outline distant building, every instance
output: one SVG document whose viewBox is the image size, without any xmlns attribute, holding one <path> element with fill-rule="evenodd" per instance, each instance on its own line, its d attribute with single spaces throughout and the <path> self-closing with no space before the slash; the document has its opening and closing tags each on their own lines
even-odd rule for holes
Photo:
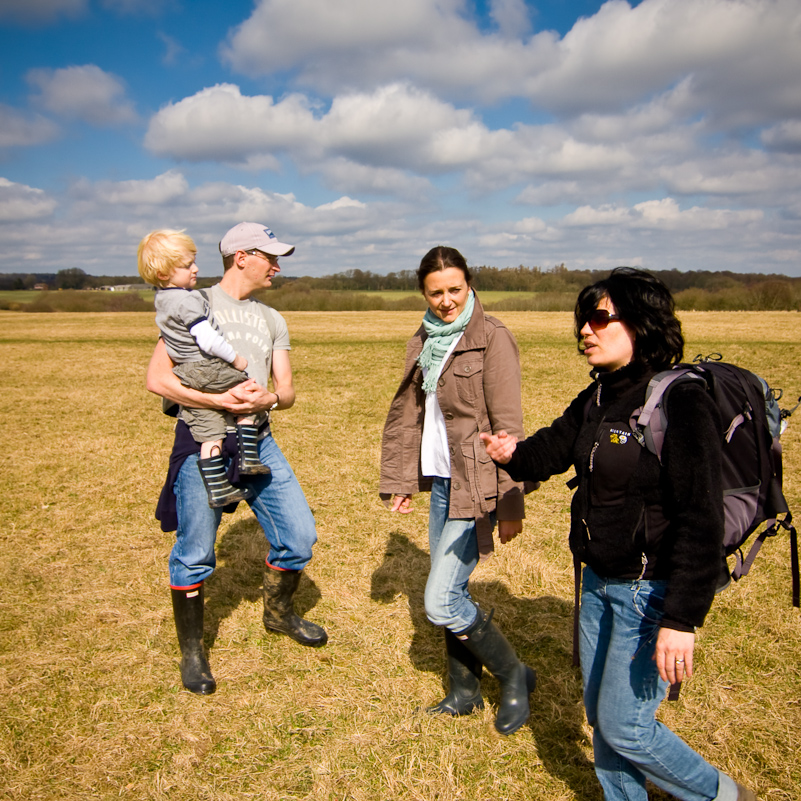
<svg viewBox="0 0 801 801">
<path fill-rule="evenodd" d="M 98 288 L 102 291 L 114 291 L 118 292 L 123 291 L 139 291 L 152 290 L 155 288 L 150 285 L 146 284 L 122 284 L 118 285 L 104 285 Z"/>
<path fill-rule="evenodd" d="M 33 290 L 44 291 L 48 290 L 49 288 L 48 284 L 44 283 L 37 283 L 33 285 Z"/>
</svg>

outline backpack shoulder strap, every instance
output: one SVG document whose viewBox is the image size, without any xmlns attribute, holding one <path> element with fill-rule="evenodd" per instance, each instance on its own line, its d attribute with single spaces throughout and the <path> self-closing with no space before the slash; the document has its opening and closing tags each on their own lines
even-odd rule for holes
<svg viewBox="0 0 801 801">
<path fill-rule="evenodd" d="M 635 437 L 639 443 L 657 456 L 661 463 L 661 454 L 667 422 L 667 417 L 665 405 L 665 397 L 668 391 L 678 379 L 704 380 L 693 367 L 679 366 L 670 370 L 662 371 L 651 378 L 647 387 L 645 405 L 633 412 L 630 419 L 630 427 Z"/>
</svg>

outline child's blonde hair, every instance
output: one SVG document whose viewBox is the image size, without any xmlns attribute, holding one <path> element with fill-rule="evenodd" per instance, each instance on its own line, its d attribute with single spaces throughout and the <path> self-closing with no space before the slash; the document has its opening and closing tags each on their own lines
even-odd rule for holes
<svg viewBox="0 0 801 801">
<path fill-rule="evenodd" d="M 197 249 L 193 240 L 181 230 L 161 229 L 151 232 L 142 239 L 138 247 L 138 270 L 140 275 L 145 282 L 154 286 L 163 287 L 169 282 L 175 269 L 189 256 L 196 257 Z"/>
</svg>

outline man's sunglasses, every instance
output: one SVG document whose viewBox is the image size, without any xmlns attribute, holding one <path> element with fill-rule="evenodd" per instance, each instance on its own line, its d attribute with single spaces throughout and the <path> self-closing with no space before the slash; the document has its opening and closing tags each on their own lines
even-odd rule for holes
<svg viewBox="0 0 801 801">
<path fill-rule="evenodd" d="M 606 309 L 595 309 L 586 319 L 584 324 L 588 323 L 593 331 L 596 331 L 605 329 L 611 321 L 617 321 L 621 320 L 621 316 L 610 314 Z"/>
</svg>

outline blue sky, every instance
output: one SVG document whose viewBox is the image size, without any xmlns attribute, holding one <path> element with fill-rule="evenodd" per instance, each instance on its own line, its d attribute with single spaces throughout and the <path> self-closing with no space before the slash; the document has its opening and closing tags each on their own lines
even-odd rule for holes
<svg viewBox="0 0 801 801">
<path fill-rule="evenodd" d="M 51 272 L 77 266 L 92 274 L 134 275 L 136 247 L 141 236 L 156 227 L 184 228 L 197 240 L 202 275 L 221 273 L 217 243 L 228 227 L 242 220 L 262 221 L 298 250 L 281 264 L 286 275 L 323 275 L 355 268 L 377 272 L 416 268 L 422 254 L 437 243 L 458 247 L 472 265 L 607 268 L 626 264 L 655 269 L 801 273 L 801 6 L 797 0 L 611 0 L 335 0 L 3 0 L 0 4 L 0 272 Z"/>
</svg>

